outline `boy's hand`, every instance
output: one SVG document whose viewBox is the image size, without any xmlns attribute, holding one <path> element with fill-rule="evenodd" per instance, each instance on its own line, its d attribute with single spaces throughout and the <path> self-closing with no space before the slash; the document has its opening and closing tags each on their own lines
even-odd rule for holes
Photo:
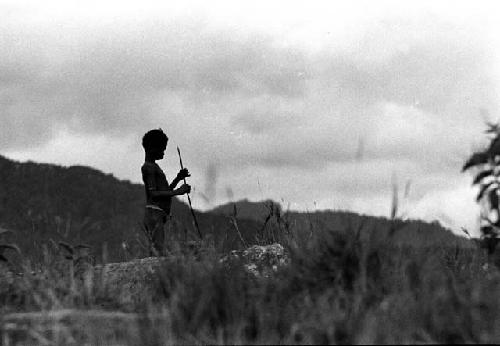
<svg viewBox="0 0 500 346">
<path fill-rule="evenodd" d="M 178 194 L 182 195 L 183 194 L 190 193 L 191 189 L 191 186 L 188 184 L 183 184 L 181 187 L 176 190 Z"/>
<path fill-rule="evenodd" d="M 182 180 L 188 177 L 190 177 L 190 174 L 187 168 L 182 168 L 184 169 L 181 169 L 177 175 L 177 179 L 180 180 Z"/>
</svg>

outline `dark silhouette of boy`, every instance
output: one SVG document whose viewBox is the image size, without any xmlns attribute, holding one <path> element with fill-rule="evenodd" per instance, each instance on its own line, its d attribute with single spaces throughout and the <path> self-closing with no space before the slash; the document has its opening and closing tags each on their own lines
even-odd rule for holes
<svg viewBox="0 0 500 346">
<path fill-rule="evenodd" d="M 142 139 L 142 144 L 145 151 L 145 161 L 141 168 L 142 176 L 145 187 L 146 197 L 146 203 L 144 219 L 144 224 L 150 245 L 150 255 L 154 255 L 159 256 L 164 255 L 165 227 L 170 217 L 172 198 L 178 195 L 182 195 L 190 192 L 191 188 L 189 184 L 183 184 L 180 188 L 176 189 L 175 188 L 179 182 L 190 175 L 186 168 L 180 170 L 175 179 L 169 184 L 163 171 L 155 161 L 163 159 L 168 142 L 168 138 L 164 132 L 160 129 L 155 129 L 147 132 Z"/>
</svg>

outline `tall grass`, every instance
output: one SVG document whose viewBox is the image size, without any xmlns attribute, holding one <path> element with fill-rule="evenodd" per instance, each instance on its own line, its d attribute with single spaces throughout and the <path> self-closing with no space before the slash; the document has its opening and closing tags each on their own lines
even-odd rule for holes
<svg viewBox="0 0 500 346">
<path fill-rule="evenodd" d="M 125 304 L 107 290 L 105 282 L 98 276 L 76 275 L 72 262 L 49 254 L 43 263 L 23 263 L 23 277 L 0 287 L 0 320 L 2 345 L 46 344 L 51 345 L 155 345 L 178 344 L 320 344 L 353 343 L 500 343 L 500 273 L 494 268 L 483 270 L 485 257 L 481 249 L 465 249 L 453 246 L 418 248 L 397 245 L 389 238 L 378 242 L 361 240 L 359 228 L 350 227 L 337 230 L 282 230 L 282 235 L 272 234 L 283 242 L 290 257 L 290 265 L 281 268 L 271 277 L 257 277 L 247 272 L 238 260 L 223 264 L 216 246 L 207 242 L 195 251 L 174 251 L 151 276 L 151 287 L 141 298 Z M 26 312 L 44 312 L 33 315 Z"/>
</svg>

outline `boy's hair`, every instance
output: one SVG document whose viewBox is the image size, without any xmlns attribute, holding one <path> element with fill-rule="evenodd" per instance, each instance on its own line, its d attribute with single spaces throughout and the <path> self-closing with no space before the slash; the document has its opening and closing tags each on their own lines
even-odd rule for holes
<svg viewBox="0 0 500 346">
<path fill-rule="evenodd" d="M 158 148 L 166 146 L 168 139 L 168 138 L 161 128 L 157 129 L 154 129 L 147 132 L 143 137 L 142 141 L 142 145 L 146 151 L 147 151 L 153 148 Z"/>
</svg>

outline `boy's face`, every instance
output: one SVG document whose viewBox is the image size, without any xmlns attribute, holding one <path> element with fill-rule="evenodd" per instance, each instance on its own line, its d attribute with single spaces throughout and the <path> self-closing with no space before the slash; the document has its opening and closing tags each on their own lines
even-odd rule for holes
<svg viewBox="0 0 500 346">
<path fill-rule="evenodd" d="M 157 147 L 153 149 L 153 155 L 155 160 L 160 160 L 164 158 L 164 156 L 167 145 L 166 143 L 164 146 Z"/>
</svg>

